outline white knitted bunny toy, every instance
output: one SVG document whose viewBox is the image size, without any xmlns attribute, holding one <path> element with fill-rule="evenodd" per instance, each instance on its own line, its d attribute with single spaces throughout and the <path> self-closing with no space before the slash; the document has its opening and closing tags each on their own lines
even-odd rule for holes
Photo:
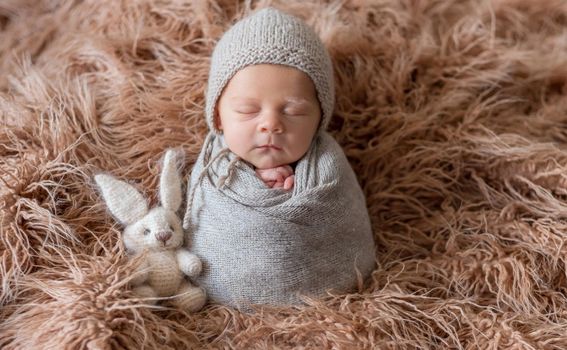
<svg viewBox="0 0 567 350">
<path fill-rule="evenodd" d="M 125 227 L 123 234 L 123 241 L 126 249 L 136 255 L 145 251 L 147 253 L 139 272 L 139 276 L 132 280 L 134 287 L 133 291 L 138 295 L 145 298 L 170 297 L 173 304 L 182 309 L 190 311 L 199 311 L 206 302 L 206 295 L 203 289 L 192 285 L 184 276 L 195 277 L 200 274 L 202 267 L 201 261 L 198 257 L 182 247 L 183 243 L 183 232 L 180 220 L 176 213 L 181 203 L 181 181 L 176 167 L 175 154 L 174 150 L 168 150 L 165 155 L 160 181 L 160 197 L 161 205 L 150 210 L 144 197 L 132 186 L 109 175 L 99 174 L 95 176 L 95 180 L 100 188 L 104 199 L 110 211 Z"/>
</svg>

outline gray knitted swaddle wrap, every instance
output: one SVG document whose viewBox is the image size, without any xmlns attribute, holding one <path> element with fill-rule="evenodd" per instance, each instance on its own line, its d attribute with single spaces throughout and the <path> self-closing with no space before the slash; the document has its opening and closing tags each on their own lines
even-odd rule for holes
<svg viewBox="0 0 567 350">
<path fill-rule="evenodd" d="M 358 270 L 366 278 L 374 267 L 374 243 L 364 196 L 342 149 L 328 133 L 320 131 L 315 137 L 308 152 L 296 165 L 294 188 L 289 191 L 268 188 L 250 165 L 237 159 L 235 154 L 228 152 L 222 135 L 209 134 L 190 177 L 188 204 L 184 219 L 190 249 L 203 260 L 203 272 L 196 282 L 206 290 L 211 301 L 245 308 L 248 303 L 280 305 L 299 303 L 299 294 L 317 297 L 323 295 L 326 290 L 346 291 L 356 286 Z"/>
</svg>

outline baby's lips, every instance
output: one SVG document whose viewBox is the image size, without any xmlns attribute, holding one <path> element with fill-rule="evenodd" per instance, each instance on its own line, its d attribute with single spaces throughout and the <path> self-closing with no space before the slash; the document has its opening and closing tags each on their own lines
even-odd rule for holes
<svg viewBox="0 0 567 350">
<path fill-rule="evenodd" d="M 282 147 L 279 146 L 275 144 L 265 144 L 257 146 L 257 148 L 266 149 L 272 149 L 280 151 L 282 150 Z"/>
</svg>

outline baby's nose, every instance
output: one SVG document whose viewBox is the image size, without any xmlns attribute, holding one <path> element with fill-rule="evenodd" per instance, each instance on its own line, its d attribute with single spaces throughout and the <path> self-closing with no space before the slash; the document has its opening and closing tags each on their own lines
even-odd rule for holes
<svg viewBox="0 0 567 350">
<path fill-rule="evenodd" d="M 162 231 L 157 233 L 156 234 L 156 239 L 159 241 L 163 242 L 164 244 L 172 237 L 172 233 L 169 231 Z"/>
<path fill-rule="evenodd" d="M 264 133 L 266 132 L 271 133 L 281 133 L 283 130 L 283 126 L 279 116 L 274 112 L 266 112 L 266 114 L 260 122 L 259 125 L 259 130 Z"/>
</svg>

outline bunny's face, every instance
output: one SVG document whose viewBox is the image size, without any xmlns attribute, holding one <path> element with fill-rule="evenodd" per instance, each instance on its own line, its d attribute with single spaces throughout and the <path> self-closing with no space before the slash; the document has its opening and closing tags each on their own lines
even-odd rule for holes
<svg viewBox="0 0 567 350">
<path fill-rule="evenodd" d="M 124 231 L 123 238 L 124 244 L 127 249 L 136 252 L 140 252 L 145 249 L 152 251 L 159 250 L 166 250 L 178 248 L 183 244 L 183 233 L 180 221 L 174 211 L 161 207 L 156 207 L 149 211 L 142 219 L 131 225 L 127 226 Z"/>
<path fill-rule="evenodd" d="M 130 184 L 105 174 L 99 174 L 95 176 L 95 180 L 99 186 L 106 203 L 110 211 L 120 222 L 126 226 L 123 235 L 124 244 L 127 249 L 134 252 L 139 252 L 145 249 L 154 250 L 167 250 L 176 248 L 181 246 L 183 241 L 183 233 L 180 220 L 176 215 L 181 203 L 181 181 L 176 166 L 175 151 L 169 149 L 165 154 L 160 180 L 160 200 L 161 206 L 148 210 L 148 205 L 142 194 Z"/>
</svg>

